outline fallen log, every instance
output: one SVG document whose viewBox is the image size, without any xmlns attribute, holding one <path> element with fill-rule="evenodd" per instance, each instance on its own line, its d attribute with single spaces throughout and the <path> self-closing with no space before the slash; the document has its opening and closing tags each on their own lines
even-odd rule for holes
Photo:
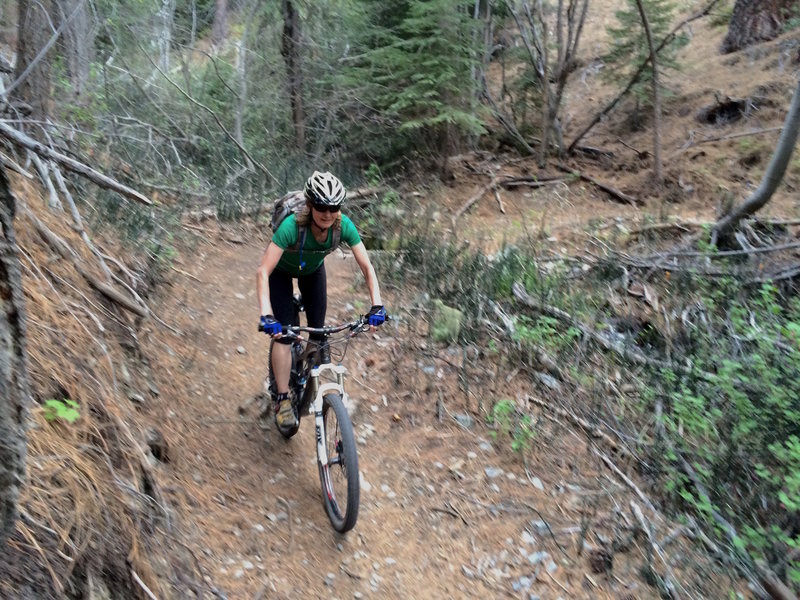
<svg viewBox="0 0 800 600">
<path fill-rule="evenodd" d="M 608 194 L 613 198 L 623 203 L 635 206 L 644 204 L 641 200 L 628 195 L 615 188 L 596 179 L 581 172 L 559 163 L 558 168 L 563 171 L 574 175 L 585 181 L 591 183 Z"/>
</svg>

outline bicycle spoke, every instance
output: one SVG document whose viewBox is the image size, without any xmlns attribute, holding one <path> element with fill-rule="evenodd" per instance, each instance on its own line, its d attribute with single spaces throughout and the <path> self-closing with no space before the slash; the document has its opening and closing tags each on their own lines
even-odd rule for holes
<svg viewBox="0 0 800 600">
<path fill-rule="evenodd" d="M 351 529 L 355 524 L 358 510 L 359 488 L 357 458 L 355 441 L 347 412 L 337 393 L 326 396 L 323 410 L 324 430 L 324 443 L 327 453 L 327 463 L 320 466 L 320 474 L 327 512 L 334 528 L 341 532 Z"/>
</svg>

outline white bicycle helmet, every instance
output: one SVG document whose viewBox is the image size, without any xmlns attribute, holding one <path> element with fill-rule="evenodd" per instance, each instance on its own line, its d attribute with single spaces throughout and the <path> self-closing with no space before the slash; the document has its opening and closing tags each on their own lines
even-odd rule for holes
<svg viewBox="0 0 800 600">
<path fill-rule="evenodd" d="M 321 172 L 315 171 L 308 179 L 305 184 L 304 190 L 305 196 L 308 200 L 315 204 L 331 206 L 340 206 L 344 201 L 346 194 L 344 186 L 337 177 L 328 172 Z"/>
</svg>

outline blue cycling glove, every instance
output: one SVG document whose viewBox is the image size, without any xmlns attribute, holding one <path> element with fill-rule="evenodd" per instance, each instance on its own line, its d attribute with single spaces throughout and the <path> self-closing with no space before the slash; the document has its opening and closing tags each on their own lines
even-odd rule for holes
<svg viewBox="0 0 800 600">
<path fill-rule="evenodd" d="M 370 311 L 366 316 L 367 321 L 370 326 L 376 327 L 384 323 L 387 317 L 387 314 L 383 305 L 373 305 Z"/>
<path fill-rule="evenodd" d="M 276 321 L 272 315 L 263 315 L 260 317 L 260 321 L 258 330 L 263 332 L 271 336 L 276 335 L 282 333 L 282 328 L 280 323 Z"/>
</svg>

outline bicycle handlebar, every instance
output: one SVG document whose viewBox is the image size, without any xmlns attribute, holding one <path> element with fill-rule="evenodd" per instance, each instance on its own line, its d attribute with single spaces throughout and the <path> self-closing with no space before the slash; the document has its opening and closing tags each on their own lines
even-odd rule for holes
<svg viewBox="0 0 800 600">
<path fill-rule="evenodd" d="M 302 326 L 286 326 L 281 334 L 283 337 L 298 338 L 300 333 L 320 334 L 326 336 L 341 332 L 349 329 L 351 334 L 347 337 L 353 337 L 359 333 L 366 331 L 368 327 L 366 318 L 362 316 L 357 320 L 336 326 L 328 326 L 317 328 Z"/>
<path fill-rule="evenodd" d="M 301 333 L 319 334 L 327 336 L 349 329 L 351 333 L 348 337 L 352 337 L 369 329 L 369 327 L 366 315 L 363 315 L 356 320 L 341 325 L 333 326 L 326 326 L 318 328 L 296 325 L 285 326 L 280 336 L 298 339 Z M 386 321 L 393 319 L 387 314 Z M 263 327 L 259 326 L 259 331 L 263 331 Z"/>
</svg>

